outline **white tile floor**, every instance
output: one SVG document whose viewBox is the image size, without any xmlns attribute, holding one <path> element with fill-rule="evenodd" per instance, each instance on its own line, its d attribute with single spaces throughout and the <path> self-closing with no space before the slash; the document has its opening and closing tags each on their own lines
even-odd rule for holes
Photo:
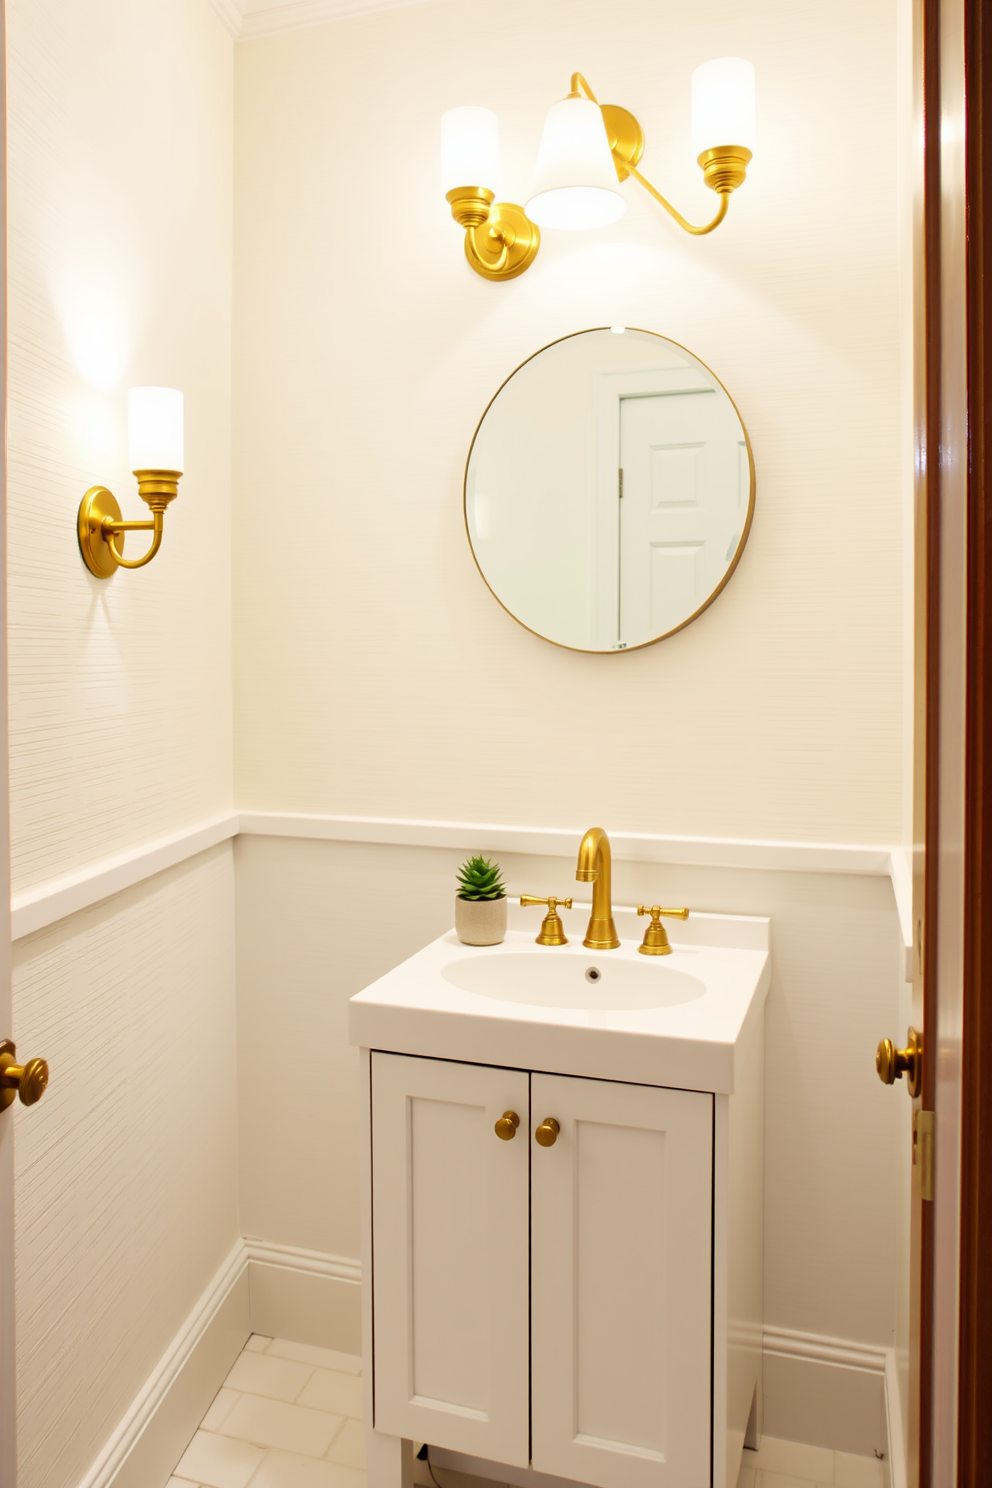
<svg viewBox="0 0 992 1488">
<path fill-rule="evenodd" d="M 361 1360 L 348 1354 L 252 1335 L 176 1469 L 167 1488 L 339 1488 L 366 1488 L 361 1389 Z M 882 1464 L 875 1460 L 765 1437 L 759 1453 L 746 1452 L 737 1488 L 886 1488 Z M 435 1469 L 440 1488 L 506 1488 L 458 1473 Z M 434 1488 L 425 1463 L 415 1463 L 415 1482 L 422 1488 Z"/>
</svg>

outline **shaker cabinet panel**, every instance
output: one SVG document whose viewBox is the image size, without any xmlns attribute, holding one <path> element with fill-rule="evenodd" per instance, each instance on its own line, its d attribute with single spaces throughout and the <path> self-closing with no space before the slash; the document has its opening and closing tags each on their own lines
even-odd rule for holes
<svg viewBox="0 0 992 1488">
<path fill-rule="evenodd" d="M 529 1462 L 528 1273 L 528 1188 L 529 1076 L 523 1072 L 379 1053 L 372 1054 L 372 1221 L 374 1284 L 375 1429 L 523 1467 Z M 495 1123 L 510 1109 L 520 1117 L 519 1131 L 508 1141 L 496 1136 Z"/>
<path fill-rule="evenodd" d="M 553 1146 L 532 1146 L 532 1376 L 533 1468 L 604 1488 L 709 1488 L 711 1477 L 711 1265 L 713 1104 L 711 1095 L 535 1073 L 532 1077 L 532 1127 L 552 1116 L 560 1128 Z"/>
</svg>

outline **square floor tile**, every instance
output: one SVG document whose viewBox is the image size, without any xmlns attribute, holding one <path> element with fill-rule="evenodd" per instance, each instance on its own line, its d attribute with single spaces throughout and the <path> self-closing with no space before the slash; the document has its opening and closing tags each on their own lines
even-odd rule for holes
<svg viewBox="0 0 992 1488">
<path fill-rule="evenodd" d="M 298 1403 L 350 1417 L 360 1419 L 362 1414 L 363 1394 L 362 1381 L 360 1377 L 317 1368 L 297 1398 Z"/>
<path fill-rule="evenodd" d="M 312 1345 L 296 1343 L 281 1339 L 273 1339 L 268 1351 L 272 1355 L 350 1374 L 361 1374 L 362 1357 Z"/>
<path fill-rule="evenodd" d="M 284 1452 L 275 1451 L 270 1453 L 252 1481 L 251 1488 L 365 1488 L 366 1482 L 365 1474 L 333 1463 L 319 1461 Z"/>
<path fill-rule="evenodd" d="M 245 1349 L 252 1352 L 265 1352 L 273 1340 L 265 1335 L 252 1334 L 249 1338 L 245 1345 Z"/>
<path fill-rule="evenodd" d="M 838 1452 L 835 1455 L 835 1472 L 834 1481 L 838 1488 L 883 1488 L 885 1480 L 882 1460 Z"/>
<path fill-rule="evenodd" d="M 233 1440 L 200 1430 L 197 1433 L 174 1472 L 176 1476 L 210 1488 L 244 1488 L 263 1459 L 264 1452 L 246 1442 Z"/>
<path fill-rule="evenodd" d="M 342 1424 L 342 1416 L 253 1395 L 243 1394 L 224 1423 L 224 1433 L 257 1445 L 277 1448 L 304 1456 L 323 1457 Z"/>
<path fill-rule="evenodd" d="M 348 1418 L 332 1443 L 326 1455 L 327 1460 L 341 1464 L 345 1466 L 364 1470 L 366 1466 L 366 1447 L 364 1426 L 361 1421 Z"/>
<path fill-rule="evenodd" d="M 295 1401 L 314 1371 L 310 1365 L 290 1361 L 264 1354 L 243 1352 L 236 1361 L 227 1378 L 226 1384 L 230 1389 L 288 1402 Z"/>
<path fill-rule="evenodd" d="M 832 1483 L 834 1478 L 834 1452 L 830 1449 L 816 1447 L 770 1437 L 764 1437 L 753 1463 L 759 1470 L 806 1480 L 811 1483 Z"/>
<path fill-rule="evenodd" d="M 214 1399 L 201 1424 L 202 1429 L 210 1431 L 219 1431 L 221 1424 L 237 1401 L 238 1395 L 236 1391 L 222 1387 Z"/>
</svg>

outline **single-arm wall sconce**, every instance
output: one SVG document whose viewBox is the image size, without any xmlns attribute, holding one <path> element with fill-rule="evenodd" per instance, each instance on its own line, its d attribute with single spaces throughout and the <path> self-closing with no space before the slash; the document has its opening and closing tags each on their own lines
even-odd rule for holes
<svg viewBox="0 0 992 1488">
<path fill-rule="evenodd" d="M 474 270 L 485 278 L 509 280 L 524 272 L 536 256 L 540 243 L 540 230 L 519 205 L 511 203 L 494 203 L 494 191 L 476 183 L 496 180 L 498 165 L 498 117 L 488 109 L 470 106 L 452 109 L 442 117 L 442 183 L 455 221 L 465 230 L 465 254 Z"/>
<path fill-rule="evenodd" d="M 726 217 L 730 194 L 744 182 L 754 146 L 754 68 L 741 58 L 721 58 L 699 66 L 692 76 L 692 142 L 706 185 L 720 196 L 719 206 L 713 220 L 699 227 L 689 222 L 637 169 L 644 147 L 644 134 L 636 118 L 622 106 L 600 105 L 582 74 L 572 74 L 570 94 L 549 109 L 539 151 L 534 188 L 526 208 L 495 201 L 492 189 L 462 182 L 495 180 L 498 164 L 498 120 L 488 109 L 462 108 L 449 111 L 442 120 L 442 165 L 446 194 L 455 220 L 465 229 L 465 252 L 471 266 L 484 277 L 499 280 L 514 278 L 530 266 L 540 246 L 540 228 L 589 229 L 615 222 L 627 207 L 618 185 L 631 175 L 691 235 L 711 233 Z"/>
<path fill-rule="evenodd" d="M 80 552 L 89 570 L 99 578 L 109 578 L 119 566 L 138 569 L 152 560 L 161 546 L 165 510 L 177 494 L 184 463 L 183 432 L 183 394 L 178 390 L 143 386 L 128 392 L 128 436 L 130 465 L 138 482 L 138 492 L 152 512 L 152 521 L 125 522 L 116 499 L 106 487 L 94 486 L 85 493 L 78 511 L 77 527 Z M 150 547 L 142 557 L 132 560 L 123 558 L 124 534 L 131 531 L 148 531 L 153 534 Z"/>
</svg>

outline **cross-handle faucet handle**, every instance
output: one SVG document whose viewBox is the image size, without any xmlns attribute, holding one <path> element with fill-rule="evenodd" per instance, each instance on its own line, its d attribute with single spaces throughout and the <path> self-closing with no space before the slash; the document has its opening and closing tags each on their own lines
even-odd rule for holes
<svg viewBox="0 0 992 1488">
<path fill-rule="evenodd" d="M 561 899 L 554 896 L 543 898 L 538 896 L 522 895 L 519 902 L 523 907 L 539 905 L 547 906 L 548 912 L 542 923 L 541 929 L 536 939 L 537 945 L 554 946 L 568 944 L 561 919 L 557 912 L 559 904 L 567 909 L 572 909 L 572 901 L 571 897 Z"/>
<path fill-rule="evenodd" d="M 639 948 L 639 953 L 647 955 L 666 955 L 671 953 L 672 949 L 665 929 L 661 923 L 661 916 L 686 920 L 689 915 L 689 909 L 684 907 L 676 908 L 665 908 L 655 904 L 649 908 L 641 904 L 637 906 L 638 916 L 651 915 L 651 923 L 647 926 L 642 944 Z"/>
</svg>

